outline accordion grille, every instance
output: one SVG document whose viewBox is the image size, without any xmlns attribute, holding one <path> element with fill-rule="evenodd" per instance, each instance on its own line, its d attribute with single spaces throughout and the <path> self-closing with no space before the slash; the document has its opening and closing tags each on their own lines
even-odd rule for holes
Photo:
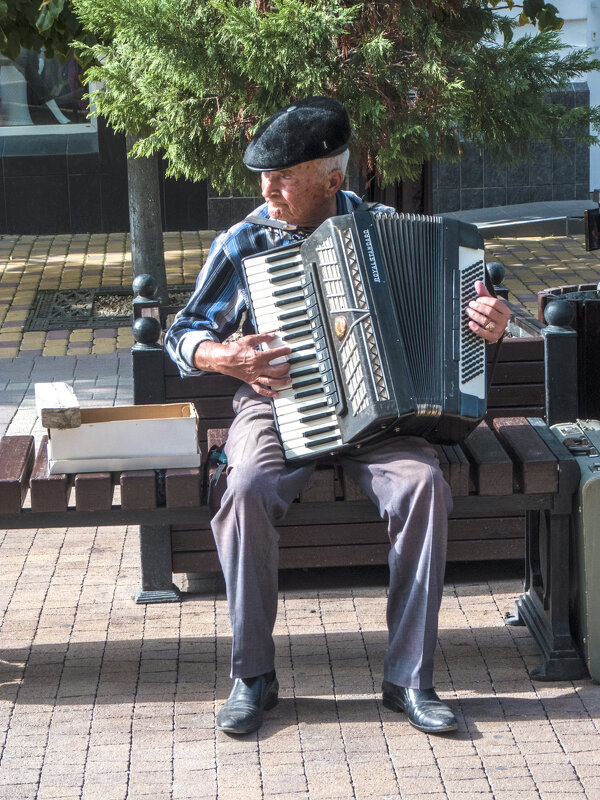
<svg viewBox="0 0 600 800">
<path fill-rule="evenodd" d="M 370 318 L 364 321 L 362 326 L 374 385 L 379 400 L 388 400 L 389 396 L 384 377 L 379 354 Z M 360 273 L 354 244 L 350 230 L 346 228 L 343 232 L 343 242 L 348 262 L 350 278 L 356 301 L 356 308 L 367 309 L 367 304 L 362 279 Z"/>
<path fill-rule="evenodd" d="M 340 351 L 341 355 L 341 365 L 342 371 L 345 377 L 347 396 L 355 412 L 358 413 L 368 406 L 368 398 L 361 359 L 354 329 L 347 337 L 342 346 Z"/>
<path fill-rule="evenodd" d="M 357 327 L 350 331 L 340 348 L 340 365 L 347 388 L 349 399 L 355 412 L 358 413 L 369 405 L 369 399 L 364 371 L 366 365 L 371 371 L 370 379 L 380 401 L 389 399 L 377 346 L 370 317 L 365 317 Z M 345 291 L 339 262 L 332 236 L 327 237 L 316 249 L 320 270 L 320 281 L 329 311 L 334 313 L 348 310 L 349 304 L 360 310 L 368 309 L 353 240 L 350 230 L 342 230 L 344 252 L 346 257 L 353 295 L 350 299 Z M 361 331 L 365 347 L 369 357 L 368 365 L 361 359 L 357 336 L 357 330 Z"/>
<path fill-rule="evenodd" d="M 317 255 L 320 267 L 321 284 L 328 304 L 329 310 L 333 312 L 343 310 L 347 303 L 345 296 L 339 262 L 333 244 L 332 237 L 328 237 L 317 249 Z"/>
<path fill-rule="evenodd" d="M 483 374 L 485 359 L 485 343 L 483 339 L 475 334 L 469 327 L 469 319 L 464 312 L 473 294 L 473 285 L 475 281 L 484 279 L 484 261 L 479 261 L 461 271 L 460 288 L 461 322 L 460 379 L 463 384 Z"/>
</svg>

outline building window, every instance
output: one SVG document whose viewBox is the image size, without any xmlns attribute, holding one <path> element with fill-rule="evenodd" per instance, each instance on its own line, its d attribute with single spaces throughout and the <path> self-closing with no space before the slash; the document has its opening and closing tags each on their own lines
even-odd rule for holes
<svg viewBox="0 0 600 800">
<path fill-rule="evenodd" d="M 75 58 L 71 56 L 63 65 L 57 56 L 46 58 L 43 53 L 22 49 L 15 61 L 0 55 L 0 136 L 47 134 L 70 134 L 96 130 L 96 118 L 87 119 L 89 110 L 88 101 L 83 97 L 87 90 L 80 82 L 80 68 Z"/>
</svg>

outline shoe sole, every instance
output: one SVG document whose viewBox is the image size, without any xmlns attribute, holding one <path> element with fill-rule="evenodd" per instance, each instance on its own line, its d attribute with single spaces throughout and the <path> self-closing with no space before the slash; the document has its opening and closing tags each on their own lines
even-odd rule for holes
<svg viewBox="0 0 600 800">
<path fill-rule="evenodd" d="M 216 725 L 216 729 L 229 734 L 238 735 L 244 735 L 258 730 L 262 724 L 263 720 L 263 716 L 261 712 L 260 718 L 250 725 L 243 727 L 228 727 Z M 273 696 L 272 692 L 267 698 L 263 707 L 263 712 L 270 710 L 278 704 L 278 695 L 276 692 Z"/>
<path fill-rule="evenodd" d="M 451 732 L 457 730 L 459 724 L 455 723 L 452 723 L 445 726 L 441 726 L 433 728 L 429 726 L 420 725 L 408 718 L 409 724 L 419 731 L 431 734 Z M 388 709 L 400 713 L 407 713 L 404 707 L 397 699 L 383 693 L 382 698 L 383 706 Z"/>
</svg>

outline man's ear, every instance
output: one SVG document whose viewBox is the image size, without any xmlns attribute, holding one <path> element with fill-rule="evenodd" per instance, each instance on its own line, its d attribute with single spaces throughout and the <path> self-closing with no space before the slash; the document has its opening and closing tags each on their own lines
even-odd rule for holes
<svg viewBox="0 0 600 800">
<path fill-rule="evenodd" d="M 340 188 L 342 184 L 344 179 L 344 175 L 341 169 L 335 169 L 327 174 L 328 183 L 327 188 L 329 196 L 333 196 Z"/>
</svg>

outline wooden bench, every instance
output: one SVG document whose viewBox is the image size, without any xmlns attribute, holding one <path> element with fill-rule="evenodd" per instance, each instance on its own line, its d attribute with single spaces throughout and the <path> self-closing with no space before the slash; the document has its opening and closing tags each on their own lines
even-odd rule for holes
<svg viewBox="0 0 600 800">
<path fill-rule="evenodd" d="M 527 511 L 541 509 L 556 510 L 561 504 L 562 492 L 572 493 L 572 486 L 560 484 L 560 464 L 538 431 L 546 428 L 542 420 L 504 417 L 495 419 L 492 424 L 482 423 L 461 446 L 435 446 L 443 473 L 451 489 L 454 505 L 449 522 L 448 561 L 518 559 L 524 556 L 525 516 Z M 341 469 L 334 459 L 320 460 L 311 478 L 280 525 L 280 564 L 283 568 L 387 564 L 389 546 L 386 527 L 372 502 Z M 172 557 L 174 572 L 199 572 L 219 570 L 219 565 L 210 526 L 174 526 L 172 530 Z M 225 443 L 227 429 L 213 429 L 208 431 L 208 446 Z M 218 507 L 226 480 L 220 479 L 210 513 Z"/>
</svg>

